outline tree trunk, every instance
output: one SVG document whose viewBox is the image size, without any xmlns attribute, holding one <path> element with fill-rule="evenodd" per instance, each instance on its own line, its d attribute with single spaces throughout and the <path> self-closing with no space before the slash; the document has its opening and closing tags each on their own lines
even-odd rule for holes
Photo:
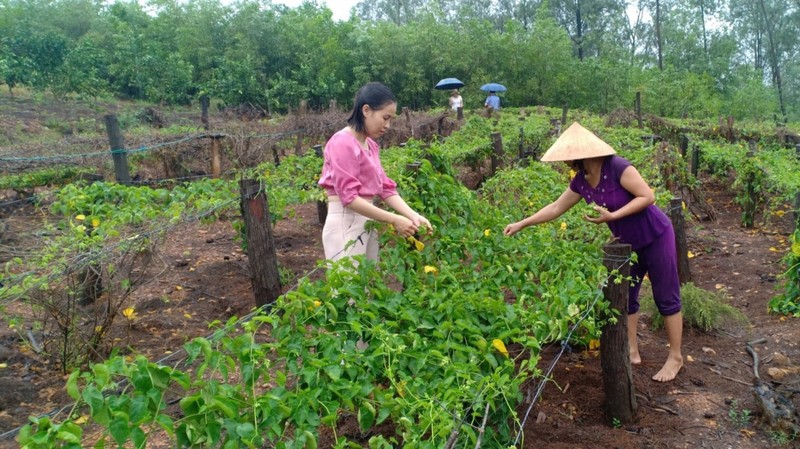
<svg viewBox="0 0 800 449">
<path fill-rule="evenodd" d="M 580 0 L 576 1 L 576 28 L 578 51 L 578 56 L 580 61 L 583 61 L 583 48 L 582 33 L 583 29 L 582 25 L 581 8 L 581 4 Z"/>
<path fill-rule="evenodd" d="M 705 23 L 705 5 L 703 0 L 700 0 L 700 7 L 701 19 L 702 33 L 703 41 L 704 55 L 708 64 L 709 59 L 708 50 L 707 37 L 707 33 Z"/>
<path fill-rule="evenodd" d="M 660 1 L 656 0 L 655 5 L 656 5 L 655 24 L 656 42 L 657 48 L 658 66 L 659 70 L 663 70 L 663 58 L 662 43 L 660 13 Z"/>
<path fill-rule="evenodd" d="M 781 73 L 778 56 L 778 52 L 775 46 L 775 41 L 773 33 L 773 24 L 768 16 L 764 2 L 764 0 L 759 0 L 759 4 L 763 15 L 765 31 L 766 31 L 769 43 L 769 51 L 768 51 L 773 81 L 775 84 L 777 91 L 781 113 L 785 121 L 787 117 L 784 101 Z"/>
</svg>

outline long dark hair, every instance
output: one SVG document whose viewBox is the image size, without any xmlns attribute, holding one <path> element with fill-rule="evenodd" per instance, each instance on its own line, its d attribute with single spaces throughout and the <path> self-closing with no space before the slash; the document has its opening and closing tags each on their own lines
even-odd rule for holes
<svg viewBox="0 0 800 449">
<path fill-rule="evenodd" d="M 353 110 L 346 122 L 357 132 L 363 132 L 365 128 L 364 120 L 363 107 L 366 103 L 372 110 L 378 110 L 390 103 L 396 103 L 396 98 L 389 88 L 380 82 L 371 82 L 359 88 L 355 96 Z"/>
</svg>

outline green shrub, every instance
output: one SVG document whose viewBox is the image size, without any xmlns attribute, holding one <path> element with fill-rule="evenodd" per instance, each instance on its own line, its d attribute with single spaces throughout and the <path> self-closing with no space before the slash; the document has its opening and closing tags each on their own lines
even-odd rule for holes
<svg viewBox="0 0 800 449">
<path fill-rule="evenodd" d="M 711 291 L 700 288 L 691 283 L 684 284 L 681 288 L 682 309 L 685 327 L 692 327 L 706 332 L 719 329 L 728 324 L 744 324 L 748 322 L 746 316 L 739 310 L 728 303 L 728 297 L 720 291 Z M 653 329 L 659 329 L 663 327 L 664 323 L 663 317 L 658 312 L 652 299 L 652 293 L 642 294 L 641 304 L 642 312 L 650 314 L 652 318 Z"/>
</svg>

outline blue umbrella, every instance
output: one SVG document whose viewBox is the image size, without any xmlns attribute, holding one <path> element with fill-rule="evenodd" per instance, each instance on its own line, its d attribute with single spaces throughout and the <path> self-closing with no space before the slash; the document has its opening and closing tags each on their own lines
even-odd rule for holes
<svg viewBox="0 0 800 449">
<path fill-rule="evenodd" d="M 480 87 L 480 90 L 490 92 L 504 92 L 508 89 L 506 87 L 498 83 L 487 83 Z"/>
<path fill-rule="evenodd" d="M 443 90 L 457 89 L 462 87 L 466 84 L 455 78 L 444 78 L 438 82 L 434 88 L 436 89 Z"/>
</svg>

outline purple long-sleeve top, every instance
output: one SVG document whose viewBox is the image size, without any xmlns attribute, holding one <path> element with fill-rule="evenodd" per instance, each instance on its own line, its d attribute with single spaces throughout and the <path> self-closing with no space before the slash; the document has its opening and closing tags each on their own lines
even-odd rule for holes
<svg viewBox="0 0 800 449">
<path fill-rule="evenodd" d="M 369 198 L 379 197 L 385 199 L 393 195 L 397 195 L 397 184 L 386 175 L 379 158 L 379 146 L 374 140 L 367 138 L 369 150 L 364 150 L 354 135 L 346 130 L 340 130 L 329 139 L 324 150 L 324 161 L 321 177 L 318 183 L 330 195 L 338 196 L 343 205 L 347 206 L 358 196 Z"/>
<path fill-rule="evenodd" d="M 597 204 L 613 212 L 623 207 L 635 197 L 623 187 L 620 181 L 623 171 L 632 164 L 627 160 L 618 156 L 610 156 L 605 159 L 602 165 L 600 181 L 596 187 L 592 187 L 585 179 L 583 171 L 579 171 L 571 182 L 569 188 L 583 197 L 587 204 Z M 619 238 L 620 242 L 631 244 L 633 251 L 647 246 L 671 226 L 670 218 L 655 205 L 650 205 L 642 211 L 619 219 L 607 222 L 608 226 L 615 237 Z"/>
</svg>

